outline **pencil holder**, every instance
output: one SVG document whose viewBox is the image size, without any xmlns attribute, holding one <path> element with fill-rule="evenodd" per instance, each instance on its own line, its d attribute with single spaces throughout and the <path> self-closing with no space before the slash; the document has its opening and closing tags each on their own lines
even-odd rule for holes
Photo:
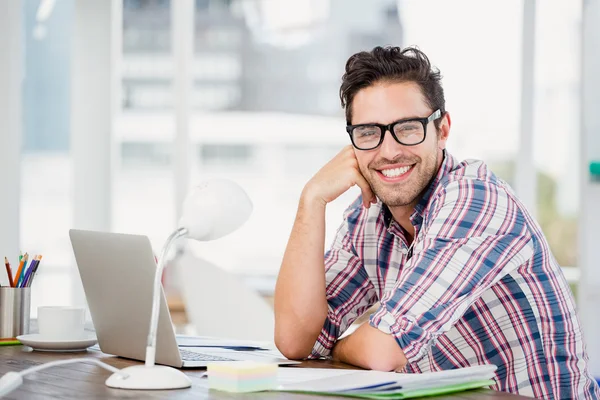
<svg viewBox="0 0 600 400">
<path fill-rule="evenodd" d="M 23 288 L 0 287 L 0 339 L 12 338 L 29 333 L 30 319 L 30 310 L 31 288 L 27 287 Z"/>
</svg>

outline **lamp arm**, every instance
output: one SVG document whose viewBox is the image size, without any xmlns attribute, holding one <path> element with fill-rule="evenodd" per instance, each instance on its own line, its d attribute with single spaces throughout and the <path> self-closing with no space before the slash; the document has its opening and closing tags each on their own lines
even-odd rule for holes
<svg viewBox="0 0 600 400">
<path fill-rule="evenodd" d="M 162 249 L 159 257 L 154 280 L 152 309 L 149 332 L 147 340 L 147 344 L 145 361 L 145 365 L 149 367 L 154 366 L 155 362 L 158 320 L 159 320 L 160 300 L 160 294 L 162 273 L 164 269 L 166 258 L 171 247 L 175 242 L 178 239 L 187 235 L 189 231 L 185 228 L 177 228 L 167 239 Z"/>
</svg>

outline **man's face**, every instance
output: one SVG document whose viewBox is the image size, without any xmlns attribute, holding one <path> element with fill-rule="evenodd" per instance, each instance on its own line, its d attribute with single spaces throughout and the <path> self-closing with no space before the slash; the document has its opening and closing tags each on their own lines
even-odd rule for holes
<svg viewBox="0 0 600 400">
<path fill-rule="evenodd" d="M 449 129 L 449 117 L 444 117 L 441 123 L 439 138 L 433 121 L 428 124 L 424 143 L 413 146 L 405 146 L 395 141 L 388 130 L 385 134 L 383 143 L 375 149 L 366 151 L 355 149 L 355 153 L 361 172 L 379 199 L 389 207 L 414 206 L 418 201 L 420 195 L 430 182 L 439 168 Z M 403 83 L 379 83 L 360 90 L 353 99 L 351 124 L 377 123 L 386 125 L 402 119 L 413 118 L 426 118 L 435 111 L 429 108 L 417 84 L 410 82 Z"/>
</svg>

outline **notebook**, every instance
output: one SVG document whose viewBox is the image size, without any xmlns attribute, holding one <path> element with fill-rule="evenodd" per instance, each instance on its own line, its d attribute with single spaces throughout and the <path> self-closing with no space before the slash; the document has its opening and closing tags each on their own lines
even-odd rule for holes
<svg viewBox="0 0 600 400">
<path fill-rule="evenodd" d="M 449 393 L 490 386 L 495 383 L 493 379 L 497 367 L 493 365 L 484 365 L 444 371 L 417 374 L 355 370 L 342 370 L 295 368 L 278 368 L 278 391 L 292 392 L 310 394 L 343 396 L 348 397 L 370 399 L 401 399 Z"/>
</svg>

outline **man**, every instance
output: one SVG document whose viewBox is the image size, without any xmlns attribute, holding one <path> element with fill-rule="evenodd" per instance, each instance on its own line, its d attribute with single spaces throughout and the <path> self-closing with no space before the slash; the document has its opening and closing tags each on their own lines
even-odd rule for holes
<svg viewBox="0 0 600 400">
<path fill-rule="evenodd" d="M 446 108 L 439 70 L 432 68 L 426 55 L 416 48 L 377 47 L 370 52 L 359 52 L 348 59 L 340 91 L 352 145 L 347 146 L 309 181 L 302 192 L 297 215 L 281 267 L 275 294 L 275 339 L 280 352 L 292 359 L 328 357 L 368 369 L 415 372 L 436 371 L 489 363 L 497 365 L 494 389 L 549 399 L 600 397 L 600 390 L 588 371 L 588 360 L 572 294 L 540 228 L 509 186 L 493 174 L 482 161 L 457 161 L 445 150 L 452 122 Z M 326 205 L 356 184 L 363 195 L 349 207 L 332 246 L 323 259 Z M 345 338 L 339 339 L 354 320 L 373 306 L 377 308 L 368 321 Z"/>
</svg>

